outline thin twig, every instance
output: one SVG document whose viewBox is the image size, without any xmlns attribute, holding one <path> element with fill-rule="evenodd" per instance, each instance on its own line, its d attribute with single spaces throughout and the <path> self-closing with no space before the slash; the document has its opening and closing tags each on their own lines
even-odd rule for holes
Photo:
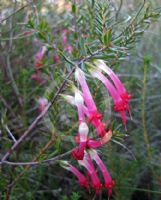
<svg viewBox="0 0 161 200">
<path fill-rule="evenodd" d="M 36 166 L 42 164 L 50 164 L 48 163 L 56 164 L 58 160 L 60 160 L 69 155 L 70 155 L 73 150 L 73 149 L 67 152 L 57 156 L 53 158 L 48 159 L 40 161 L 26 162 L 16 162 L 6 161 L 0 162 L 0 165 L 4 164 L 8 165 L 17 166 Z"/>
<path fill-rule="evenodd" d="M 116 14 L 116 20 L 117 20 L 121 9 L 123 4 L 123 0 L 120 0 L 120 4 Z"/>
<path fill-rule="evenodd" d="M 134 154 L 130 149 L 120 142 L 114 139 L 111 139 L 111 141 L 119 145 L 128 151 L 132 157 L 135 161 L 137 160 Z"/>
<path fill-rule="evenodd" d="M 30 5 L 32 3 L 29 3 L 25 5 L 18 9 L 8 16 L 0 21 L 0 24 L 5 21 L 9 19 L 9 18 L 13 16 L 22 10 Z"/>
<path fill-rule="evenodd" d="M 7 125 L 4 126 L 4 127 L 13 141 L 15 144 L 17 141 L 9 129 Z"/>
<path fill-rule="evenodd" d="M 38 161 L 38 160 L 41 156 L 42 155 L 43 155 L 46 150 L 53 144 L 53 140 L 50 140 L 41 150 L 37 156 L 31 161 L 33 162 Z M 30 168 L 32 166 L 28 165 L 24 167 L 26 168 L 17 176 L 15 178 L 9 186 L 9 187 L 13 187 L 22 176 L 24 176 L 25 172 L 27 172 Z"/>
</svg>

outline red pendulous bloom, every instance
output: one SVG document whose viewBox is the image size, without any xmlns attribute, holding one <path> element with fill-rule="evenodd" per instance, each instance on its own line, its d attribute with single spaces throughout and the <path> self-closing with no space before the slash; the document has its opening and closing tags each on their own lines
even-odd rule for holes
<svg viewBox="0 0 161 200">
<path fill-rule="evenodd" d="M 79 146 L 75 149 L 74 149 L 72 153 L 73 157 L 77 160 L 83 160 L 84 156 L 84 152 L 86 147 L 87 139 L 88 134 L 89 130 L 87 124 L 85 122 L 81 122 L 83 123 L 80 123 L 79 128 L 79 139 L 80 137 Z"/>
<path fill-rule="evenodd" d="M 109 92 L 113 99 L 114 103 L 114 110 L 119 112 L 120 114 L 124 125 L 126 126 L 126 117 L 125 113 L 127 109 L 128 110 L 127 104 L 121 97 L 114 85 L 98 70 L 93 68 L 93 69 L 90 70 L 91 75 L 96 78 L 100 80 L 105 86 L 108 92 Z"/>
<path fill-rule="evenodd" d="M 88 180 L 77 168 L 70 164 L 66 161 L 61 161 L 61 163 L 62 167 L 70 171 L 77 177 L 79 182 L 81 186 L 87 188 L 85 189 L 89 189 L 89 185 Z"/>
<path fill-rule="evenodd" d="M 39 69 L 42 65 L 43 64 L 42 61 L 44 57 L 47 50 L 48 49 L 44 46 L 39 50 L 41 51 L 37 52 L 37 54 L 35 56 L 35 64 L 34 64 L 36 69 Z"/>
<path fill-rule="evenodd" d="M 85 151 L 85 155 L 83 160 L 80 160 L 78 161 L 80 165 L 84 166 L 88 172 L 88 173 L 90 177 L 92 186 L 95 190 L 97 194 L 99 193 L 102 187 L 102 185 L 99 178 L 98 177 L 97 173 L 90 157 L 88 153 L 86 152 Z"/>
<path fill-rule="evenodd" d="M 112 189 L 115 183 L 112 179 L 106 167 L 103 162 L 100 158 L 95 150 L 90 150 L 92 151 L 89 151 L 90 156 L 93 161 L 94 159 L 100 169 L 104 178 L 105 187 L 107 188 L 109 196 L 113 195 L 112 194 Z"/>
<path fill-rule="evenodd" d="M 78 68 L 77 67 L 75 74 L 76 79 L 79 83 L 81 87 L 82 91 L 82 94 L 83 98 L 88 110 L 88 114 L 87 114 L 89 119 L 88 121 L 96 127 L 97 131 L 99 136 L 104 136 L 106 132 L 105 129 L 104 125 L 102 121 L 102 115 L 98 112 L 97 108 L 90 91 L 88 85 L 86 81 L 84 72 Z"/>
<path fill-rule="evenodd" d="M 120 80 L 116 74 L 107 66 L 103 60 L 96 60 L 95 62 L 96 66 L 104 72 L 110 77 L 114 84 L 117 89 L 118 92 L 122 99 L 125 101 L 127 109 L 128 109 L 128 110 L 130 114 L 129 101 L 130 100 L 132 96 L 126 91 L 125 87 Z"/>
<path fill-rule="evenodd" d="M 103 116 L 98 110 L 87 83 L 86 79 L 85 74 L 81 69 L 77 67 L 75 71 L 75 77 L 78 83 L 78 88 L 80 85 L 80 90 L 74 86 L 72 86 L 72 91 L 74 94 L 74 96 L 68 95 L 62 95 L 68 102 L 76 108 L 79 127 L 78 133 L 75 139 L 77 146 L 72 152 L 73 158 L 77 160 L 79 164 L 85 168 L 89 177 L 87 178 L 77 169 L 73 166 L 66 162 L 65 168 L 72 172 L 78 178 L 80 185 L 81 185 L 89 190 L 89 186 L 95 189 L 97 195 L 101 190 L 104 186 L 108 191 L 109 198 L 112 194 L 112 191 L 115 184 L 114 180 L 111 177 L 105 165 L 99 156 L 96 150 L 93 149 L 99 148 L 106 144 L 111 140 L 112 136 L 112 131 L 110 128 L 107 132 L 105 126 L 103 122 Z M 90 67 L 89 70 L 91 75 L 99 80 L 103 83 L 113 100 L 114 104 L 114 110 L 119 112 L 121 116 L 123 124 L 126 126 L 126 110 L 130 113 L 129 102 L 131 96 L 126 90 L 124 86 L 119 79 L 115 73 L 101 60 L 94 61 L 95 67 L 89 63 L 86 64 Z M 88 136 L 89 132 L 89 124 L 93 125 L 97 131 L 97 137 L 91 138 Z M 104 184 L 102 184 L 98 176 L 97 171 L 93 162 L 95 162 L 103 176 L 104 180 Z"/>
</svg>

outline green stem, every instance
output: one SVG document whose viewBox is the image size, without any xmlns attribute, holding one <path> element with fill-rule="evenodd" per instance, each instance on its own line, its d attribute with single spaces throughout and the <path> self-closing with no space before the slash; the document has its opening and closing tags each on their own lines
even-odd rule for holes
<svg viewBox="0 0 161 200">
<path fill-rule="evenodd" d="M 142 120 L 143 130 L 144 139 L 147 151 L 148 156 L 151 161 L 151 159 L 150 144 L 149 139 L 147 127 L 146 120 L 146 105 L 145 107 L 146 102 L 144 101 L 146 101 L 147 89 L 147 77 L 148 65 L 148 61 L 145 60 L 144 62 L 144 66 L 143 81 L 142 99 L 142 105 L 141 116 Z"/>
</svg>

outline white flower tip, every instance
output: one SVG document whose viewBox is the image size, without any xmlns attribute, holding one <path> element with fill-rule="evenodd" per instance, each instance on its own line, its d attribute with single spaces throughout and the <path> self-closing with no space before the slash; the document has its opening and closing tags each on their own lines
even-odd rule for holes
<svg viewBox="0 0 161 200">
<path fill-rule="evenodd" d="M 75 105 L 75 100 L 73 96 L 69 95 L 67 95 L 61 94 L 61 95 L 69 104 L 74 105 Z"/>
<path fill-rule="evenodd" d="M 94 61 L 96 65 L 102 65 L 106 66 L 105 62 L 103 60 L 99 59 L 98 59 Z"/>
<path fill-rule="evenodd" d="M 79 104 L 83 105 L 84 104 L 84 100 L 82 96 L 79 92 L 76 92 L 75 95 L 75 104 L 77 105 L 81 105 Z"/>
<path fill-rule="evenodd" d="M 69 169 L 70 165 L 69 167 L 69 162 L 64 160 L 60 160 L 59 162 L 60 166 L 66 169 Z"/>
<path fill-rule="evenodd" d="M 48 100 L 44 97 L 40 97 L 38 100 L 38 103 L 41 104 L 47 105 L 48 104 Z"/>
<path fill-rule="evenodd" d="M 84 76 L 84 73 L 81 69 L 77 67 L 75 71 L 75 79 L 79 81 L 80 81 L 80 78 Z"/>
<path fill-rule="evenodd" d="M 79 165 L 82 165 L 83 167 L 84 163 L 83 160 L 78 160 Z"/>
<path fill-rule="evenodd" d="M 96 60 L 95 63 L 98 68 L 102 71 L 103 71 L 108 74 L 112 73 L 111 72 L 110 68 L 109 68 L 103 60 Z"/>
<path fill-rule="evenodd" d="M 92 77 L 93 77 L 97 78 L 98 76 L 98 72 L 97 74 L 98 70 L 96 69 L 90 69 L 89 71 Z"/>
<path fill-rule="evenodd" d="M 72 91 L 75 93 L 80 93 L 82 96 L 82 92 L 73 84 L 72 85 Z"/>
<path fill-rule="evenodd" d="M 79 132 L 80 134 L 84 134 L 87 135 L 89 131 L 89 129 L 86 123 L 84 122 L 82 122 L 79 126 Z"/>
<path fill-rule="evenodd" d="M 76 68 L 75 73 L 75 79 L 78 80 L 79 80 L 80 72 L 79 73 L 79 68 Z"/>
</svg>

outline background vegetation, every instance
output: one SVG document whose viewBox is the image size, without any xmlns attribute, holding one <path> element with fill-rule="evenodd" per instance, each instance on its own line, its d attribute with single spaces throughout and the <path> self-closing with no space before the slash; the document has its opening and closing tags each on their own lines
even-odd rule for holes
<svg viewBox="0 0 161 200">
<path fill-rule="evenodd" d="M 91 199 L 108 199 L 105 190 L 97 197 L 93 191 L 88 192 L 81 188 L 71 173 L 61 168 L 55 160 L 55 156 L 63 155 L 62 159 L 70 160 L 69 150 L 74 147 L 74 138 L 77 127 L 76 120 L 77 116 L 74 108 L 67 104 L 57 93 L 60 89 L 60 93 L 67 93 L 71 89 L 67 86 L 60 88 L 62 84 L 72 69 L 72 62 L 78 62 L 87 57 L 104 59 L 115 70 L 133 96 L 131 102 L 132 120 L 128 117 L 127 133 L 121 123 L 120 117 L 111 110 L 110 98 L 100 89 L 100 85 L 89 78 L 89 82 L 97 104 L 108 120 L 112 119 L 112 123 L 114 135 L 112 141 L 101 149 L 101 153 L 116 183 L 111 199 L 120 200 L 161 200 L 161 194 L 161 108 L 160 103 L 161 93 L 161 59 L 160 54 L 161 34 L 159 0 L 151 1 L 136 0 L 110 1 L 99 1 L 93 0 L 81 1 L 35 1 L 11 1 L 7 0 L 0 3 L 0 108 L 1 119 L 0 132 L 0 156 L 1 160 L 0 171 L 0 199 L 25 200 L 60 199 L 64 200 Z M 53 103 L 46 115 L 36 125 L 7 160 L 3 162 L 4 156 L 14 143 L 11 133 L 17 142 L 37 117 L 41 115 L 38 110 L 38 97 L 44 97 Z M 35 55 L 44 44 L 48 50 L 43 60 L 43 65 L 40 70 L 41 81 L 35 81 L 32 76 L 37 72 L 34 63 Z M 111 41 L 116 47 L 111 50 L 96 52 L 104 46 L 109 46 Z M 63 45 L 64 30 L 68 30 L 67 37 L 67 44 Z M 83 61 L 81 66 L 85 71 L 86 67 Z M 112 27 L 112 36 L 109 34 Z M 47 163 L 41 163 L 45 159 Z M 74 80 L 71 75 L 70 80 Z M 40 162 L 32 165 L 36 161 Z"/>
</svg>

